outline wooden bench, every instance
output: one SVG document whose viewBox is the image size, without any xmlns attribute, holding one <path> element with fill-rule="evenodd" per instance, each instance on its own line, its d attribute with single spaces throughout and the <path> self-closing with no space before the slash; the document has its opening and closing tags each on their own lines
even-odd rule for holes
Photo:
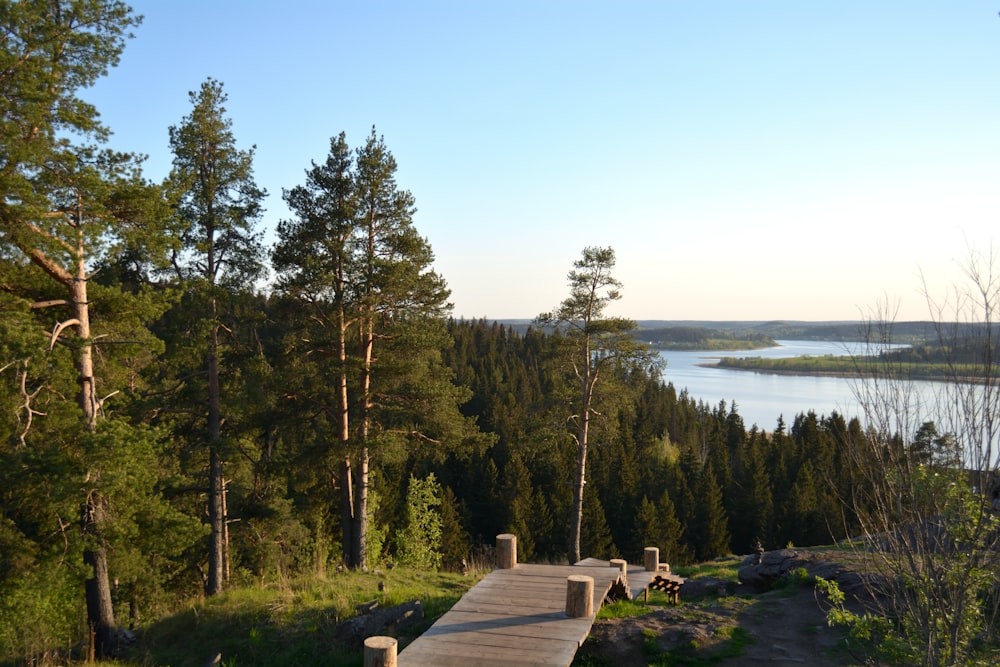
<svg viewBox="0 0 1000 667">
<path fill-rule="evenodd" d="M 650 589 L 661 591 L 667 594 L 669 601 L 674 604 L 679 603 L 679 593 L 681 586 L 685 583 L 686 579 L 677 575 L 667 573 L 665 574 L 657 574 L 647 586 L 645 590 L 645 601 L 648 601 L 648 595 Z"/>
</svg>

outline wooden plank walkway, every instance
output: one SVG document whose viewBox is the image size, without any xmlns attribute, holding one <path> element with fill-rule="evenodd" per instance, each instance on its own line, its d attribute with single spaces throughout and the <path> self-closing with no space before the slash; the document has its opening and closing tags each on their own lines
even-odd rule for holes
<svg viewBox="0 0 1000 667">
<path fill-rule="evenodd" d="M 472 588 L 429 629 L 400 652 L 396 661 L 399 667 L 563 667 L 568 667 L 590 631 L 597 611 L 618 575 L 618 570 L 605 561 L 589 559 L 572 566 L 520 564 L 511 569 L 496 569 Z M 594 578 L 593 615 L 583 618 L 571 618 L 566 613 L 567 578 L 571 575 L 586 575 Z M 631 596 L 636 597 L 657 573 L 629 565 L 627 575 Z"/>
</svg>

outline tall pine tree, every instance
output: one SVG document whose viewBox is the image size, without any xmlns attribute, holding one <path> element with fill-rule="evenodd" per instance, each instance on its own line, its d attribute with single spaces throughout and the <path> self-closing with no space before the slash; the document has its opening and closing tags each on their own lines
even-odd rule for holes
<svg viewBox="0 0 1000 667">
<path fill-rule="evenodd" d="M 222 592 L 226 575 L 226 530 L 223 467 L 224 460 L 222 367 L 220 359 L 225 343 L 225 304 L 228 292 L 252 286 L 263 270 L 263 252 L 255 226 L 263 211 L 261 204 L 267 192 L 257 186 L 253 174 L 254 149 L 239 149 L 224 105 L 227 99 L 222 83 L 210 78 L 203 83 L 198 91 L 189 93 L 192 109 L 179 125 L 170 127 L 170 147 L 174 156 L 169 188 L 177 202 L 177 227 L 181 244 L 172 260 L 172 270 L 193 300 L 185 306 L 196 308 L 199 313 L 195 327 L 201 367 L 206 377 L 204 425 L 197 437 L 208 453 L 208 513 L 210 532 L 206 594 L 213 595 Z"/>
</svg>

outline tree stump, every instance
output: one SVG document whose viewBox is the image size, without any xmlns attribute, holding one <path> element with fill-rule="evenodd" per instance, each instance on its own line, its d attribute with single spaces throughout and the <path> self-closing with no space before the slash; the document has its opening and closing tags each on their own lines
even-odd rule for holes
<svg viewBox="0 0 1000 667">
<path fill-rule="evenodd" d="M 517 567 L 516 536 L 512 534 L 501 534 L 496 537 L 496 567 L 499 569 L 511 569 Z"/>
<path fill-rule="evenodd" d="M 386 636 L 372 636 L 364 640 L 364 667 L 397 667 L 397 639 Z"/>
<path fill-rule="evenodd" d="M 574 618 L 581 618 L 590 616 L 593 612 L 593 599 L 594 581 L 592 577 L 581 575 L 570 575 L 567 580 L 566 609 L 567 615 Z"/>
<path fill-rule="evenodd" d="M 659 549 L 655 547 L 645 547 L 644 552 L 644 570 L 652 572 L 657 572 L 658 570 Z"/>
</svg>

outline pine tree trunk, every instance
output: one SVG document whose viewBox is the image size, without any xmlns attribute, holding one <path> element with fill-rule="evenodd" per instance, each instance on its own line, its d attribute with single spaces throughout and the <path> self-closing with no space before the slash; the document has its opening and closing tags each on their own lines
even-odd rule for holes
<svg viewBox="0 0 1000 667">
<path fill-rule="evenodd" d="M 222 477 L 221 484 L 221 499 L 222 517 L 223 539 L 223 580 L 227 585 L 230 580 L 230 547 L 228 511 L 227 501 L 227 485 L 226 480 Z"/>
<path fill-rule="evenodd" d="M 341 545 L 343 562 L 349 567 L 355 567 L 353 560 L 354 556 L 354 492 L 350 457 L 345 455 L 341 468 L 340 491 L 341 519 Z"/>
<path fill-rule="evenodd" d="M 211 336 L 208 369 L 208 416 L 209 476 L 208 509 L 210 530 L 209 545 L 209 567 L 206 594 L 212 596 L 222 592 L 225 578 L 225 511 L 223 505 L 223 467 L 219 447 L 221 436 L 221 393 L 219 377 L 218 332 L 214 327 Z M 216 312 L 215 300 L 213 296 L 212 303 L 213 317 Z"/>
<path fill-rule="evenodd" d="M 368 502 L 370 453 L 368 445 L 370 422 L 370 413 L 372 408 L 371 387 L 372 377 L 371 373 L 374 343 L 374 315 L 370 312 L 366 312 L 360 323 L 362 372 L 359 392 L 360 396 L 361 412 L 359 419 L 360 428 L 358 438 L 361 444 L 355 493 L 352 567 L 367 569 Z"/>
<path fill-rule="evenodd" d="M 107 556 L 103 538 L 99 531 L 99 525 L 102 520 L 103 511 L 98 505 L 99 501 L 86 504 L 83 509 L 82 525 L 85 533 L 94 535 L 99 545 L 95 549 L 86 550 L 83 555 L 84 563 L 92 567 L 93 577 L 85 580 L 85 588 L 88 623 L 94 635 L 94 657 L 100 659 L 113 656 L 117 649 L 117 627 L 115 622 L 108 569 Z"/>
<path fill-rule="evenodd" d="M 578 445 L 577 450 L 576 474 L 574 480 L 574 500 L 571 525 L 570 564 L 582 561 L 581 546 L 581 539 L 583 515 L 586 459 L 587 449 L 585 445 Z"/>
<path fill-rule="evenodd" d="M 117 629 L 112 600 L 107 558 L 102 526 L 105 520 L 101 497 L 91 494 L 83 506 L 81 525 L 83 535 L 92 535 L 99 546 L 83 553 L 84 562 L 92 567 L 93 577 L 85 581 L 85 593 L 88 623 L 94 634 L 94 656 L 99 659 L 112 656 L 117 649 L 116 642 Z M 93 365 L 93 350 L 89 316 L 88 279 L 86 270 L 84 240 L 82 234 L 78 238 L 77 258 L 74 279 L 68 284 L 72 316 L 76 322 L 75 328 L 80 344 L 74 359 L 79 385 L 78 401 L 87 431 L 96 430 L 99 409 Z M 77 222 L 79 227 L 81 212 L 77 212 Z"/>
<path fill-rule="evenodd" d="M 359 471 L 357 477 L 355 496 L 353 547 L 352 567 L 359 568 L 363 570 L 367 569 L 368 496 L 369 482 L 369 449 L 364 445 L 361 452 L 359 460 Z"/>
<path fill-rule="evenodd" d="M 224 524 L 225 518 L 222 503 L 222 464 L 218 449 L 215 445 L 210 445 L 209 486 L 208 508 L 210 531 L 208 580 L 206 587 L 206 594 L 210 596 L 221 593 L 223 589 L 224 575 L 224 554 L 225 550 L 224 535 Z"/>
<path fill-rule="evenodd" d="M 339 332 L 338 349 L 339 361 L 338 396 L 339 425 L 338 440 L 345 454 L 341 467 L 340 484 L 341 538 L 342 562 L 353 568 L 354 503 L 352 470 L 348 449 L 350 437 L 348 380 L 347 373 L 347 344 L 348 330 L 346 314 L 342 303 L 338 303 L 338 320 Z"/>
<path fill-rule="evenodd" d="M 571 563 L 582 561 L 581 546 L 582 525 L 584 510 L 584 495 L 586 480 L 586 463 L 588 448 L 590 409 L 592 402 L 594 382 L 596 378 L 592 374 L 588 365 L 583 380 L 582 408 L 577 416 L 578 432 L 576 436 L 577 454 L 576 468 L 574 480 L 574 504 L 571 522 L 571 542 L 570 547 Z M 589 340 L 586 345 L 587 359 L 589 365 Z"/>
</svg>

